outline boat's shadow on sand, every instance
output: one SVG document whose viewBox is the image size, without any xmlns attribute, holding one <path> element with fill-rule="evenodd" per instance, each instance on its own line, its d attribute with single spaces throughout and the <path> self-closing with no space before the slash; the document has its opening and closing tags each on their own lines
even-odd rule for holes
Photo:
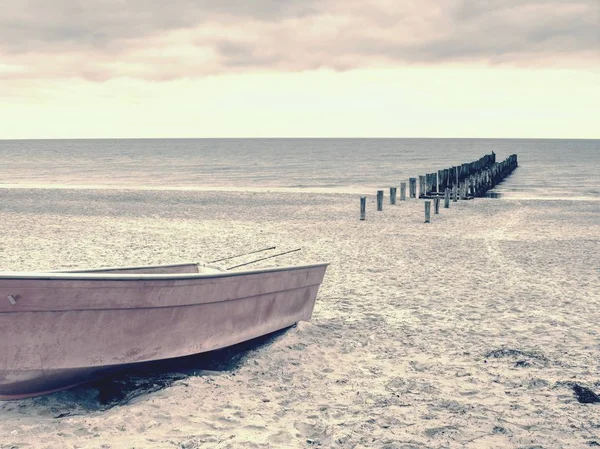
<svg viewBox="0 0 600 449">
<path fill-rule="evenodd" d="M 216 351 L 174 359 L 138 364 L 97 380 L 63 391 L 44 396 L 22 401 L 19 408 L 27 407 L 26 402 L 37 409 L 44 409 L 56 418 L 106 410 L 116 406 L 123 405 L 138 397 L 159 391 L 192 376 L 213 375 L 235 371 L 253 351 L 269 345 L 278 337 L 286 332 L 289 328 Z"/>
</svg>

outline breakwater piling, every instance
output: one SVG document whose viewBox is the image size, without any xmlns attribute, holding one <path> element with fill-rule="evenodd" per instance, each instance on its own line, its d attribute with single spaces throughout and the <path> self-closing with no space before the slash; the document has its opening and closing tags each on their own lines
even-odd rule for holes
<svg viewBox="0 0 600 449">
<path fill-rule="evenodd" d="M 450 208 L 450 201 L 466 200 L 485 196 L 487 192 L 500 183 L 518 167 L 517 154 L 512 154 L 502 162 L 496 162 L 496 154 L 493 152 L 475 161 L 451 167 L 409 179 L 408 188 L 409 198 L 433 199 L 434 211 L 435 216 L 439 214 L 441 197 L 444 197 L 444 208 Z M 366 197 L 360 197 L 360 220 L 366 220 Z M 383 211 L 384 190 L 377 190 L 377 211 Z M 431 201 L 425 201 L 425 223 L 431 223 Z M 397 205 L 397 187 L 390 187 L 390 205 Z M 400 186 L 400 201 L 405 201 L 407 184 L 403 181 Z"/>
<path fill-rule="evenodd" d="M 383 197 L 384 193 L 383 190 L 378 190 L 377 193 L 377 211 L 382 211 L 383 209 Z"/>
<path fill-rule="evenodd" d="M 409 178 L 409 187 L 410 191 L 409 192 L 410 198 L 416 198 L 416 178 Z"/>
<path fill-rule="evenodd" d="M 431 205 L 431 200 L 430 202 L 429 200 L 424 202 L 425 210 L 424 208 L 425 218 L 425 223 L 430 223 L 431 221 L 430 217 Z"/>
<path fill-rule="evenodd" d="M 496 154 L 492 152 L 475 161 L 440 170 L 434 173 L 419 176 L 419 198 L 426 199 L 444 195 L 447 188 L 452 190 L 461 199 L 469 199 L 485 196 L 486 192 L 501 182 L 518 167 L 517 155 L 513 154 L 501 162 L 496 162 Z"/>
<path fill-rule="evenodd" d="M 360 198 L 360 220 L 363 221 L 366 219 L 366 198 L 367 197 L 363 196 L 361 197 Z"/>
</svg>

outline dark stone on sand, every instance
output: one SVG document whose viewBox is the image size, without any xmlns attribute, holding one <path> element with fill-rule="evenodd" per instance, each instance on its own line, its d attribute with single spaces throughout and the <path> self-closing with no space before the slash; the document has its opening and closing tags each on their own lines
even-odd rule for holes
<svg viewBox="0 0 600 449">
<path fill-rule="evenodd" d="M 577 400 L 581 403 L 587 404 L 592 403 L 596 403 L 600 402 L 600 397 L 590 389 L 582 386 L 574 382 L 571 386 L 575 394 Z"/>
<path fill-rule="evenodd" d="M 523 359 L 530 359 L 536 360 L 542 362 L 547 362 L 548 360 L 544 355 L 536 351 L 532 351 L 516 349 L 508 348 L 500 348 L 488 352 L 484 355 L 486 359 L 495 358 L 509 358 L 513 357 Z"/>
</svg>

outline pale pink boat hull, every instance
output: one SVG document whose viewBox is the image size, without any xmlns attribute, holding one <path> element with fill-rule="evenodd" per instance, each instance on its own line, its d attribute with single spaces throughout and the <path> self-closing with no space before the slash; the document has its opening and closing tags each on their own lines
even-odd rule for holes
<svg viewBox="0 0 600 449">
<path fill-rule="evenodd" d="M 129 364 L 180 357 L 223 348 L 288 327 L 299 321 L 309 320 L 327 264 L 253 271 L 204 274 L 192 273 L 189 265 L 158 270 L 148 268 L 62 273 L 0 274 L 0 399 L 14 399 L 38 395 L 68 387 Z M 153 271 L 153 274 L 133 274 L 134 270 Z M 167 273 L 175 269 L 180 273 Z"/>
</svg>

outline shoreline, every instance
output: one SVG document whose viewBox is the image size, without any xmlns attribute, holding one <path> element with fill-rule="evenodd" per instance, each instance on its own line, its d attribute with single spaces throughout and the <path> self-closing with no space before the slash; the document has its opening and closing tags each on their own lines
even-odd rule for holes
<svg viewBox="0 0 600 449">
<path fill-rule="evenodd" d="M 261 187 L 246 186 L 242 187 L 232 186 L 175 186 L 171 187 L 146 185 L 142 186 L 137 185 L 83 184 L 72 185 L 66 184 L 18 184 L 0 183 L 0 189 L 5 190 L 65 190 L 142 192 L 205 192 L 242 193 L 277 193 L 330 195 L 375 196 L 377 190 L 384 190 L 384 198 L 389 195 L 389 187 L 372 188 L 352 186 L 331 188 L 327 187 Z M 523 194 L 499 192 L 494 188 L 487 193 L 500 195 L 500 197 L 493 198 L 487 195 L 484 199 L 493 199 L 513 201 L 583 201 L 596 202 L 600 201 L 600 196 L 559 197 L 549 196 L 534 196 L 530 193 Z M 407 198 L 407 202 L 415 199 Z"/>
</svg>

